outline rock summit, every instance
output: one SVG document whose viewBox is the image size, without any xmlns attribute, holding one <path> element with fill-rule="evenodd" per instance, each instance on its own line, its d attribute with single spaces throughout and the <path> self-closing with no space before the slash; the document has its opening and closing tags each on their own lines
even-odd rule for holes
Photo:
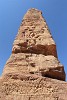
<svg viewBox="0 0 67 100">
<path fill-rule="evenodd" d="M 49 29 L 42 15 L 42 12 L 36 9 L 32 8 L 33 9 L 28 10 L 23 19 L 19 29 L 16 37 L 13 44 L 12 53 L 10 57 L 6 63 L 5 67 L 4 68 L 2 76 L 0 79 L 0 100 L 51 100 L 66 100 L 67 98 L 67 84 L 65 81 L 65 75 L 64 66 L 59 62 L 57 54 L 56 45 L 53 39 Z"/>
</svg>

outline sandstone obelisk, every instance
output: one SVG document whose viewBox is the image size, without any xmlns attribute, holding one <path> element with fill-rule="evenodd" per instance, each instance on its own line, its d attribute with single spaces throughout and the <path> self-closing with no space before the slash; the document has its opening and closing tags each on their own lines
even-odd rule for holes
<svg viewBox="0 0 67 100">
<path fill-rule="evenodd" d="M 67 83 L 63 81 L 65 81 L 65 74 L 64 67 L 58 60 L 56 48 L 56 45 L 54 41 L 46 23 L 46 22 L 42 16 L 42 12 L 38 10 L 33 8 L 33 9 L 28 10 L 28 11 L 25 15 L 19 28 L 18 33 L 15 39 L 13 44 L 12 53 L 10 57 L 6 63 L 2 76 L 2 77 L 0 80 L 0 100 L 42 100 L 40 99 L 45 100 L 65 100 L 67 91 L 66 86 L 67 88 Z"/>
</svg>

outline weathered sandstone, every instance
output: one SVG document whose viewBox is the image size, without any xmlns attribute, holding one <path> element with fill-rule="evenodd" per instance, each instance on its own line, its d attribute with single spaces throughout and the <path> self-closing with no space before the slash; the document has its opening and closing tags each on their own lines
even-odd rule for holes
<svg viewBox="0 0 67 100">
<path fill-rule="evenodd" d="M 55 78 L 61 80 L 65 80 L 65 77 L 64 68 L 57 59 L 57 58 L 51 55 L 45 56 L 41 54 L 37 54 L 25 53 L 19 53 L 15 54 L 12 54 L 6 64 L 5 68 L 4 69 L 4 73 L 3 73 L 5 77 L 6 74 L 13 73 L 15 74 L 18 73 L 22 75 L 22 73 L 29 74 L 30 73 L 31 74 L 35 74 L 40 75 L 44 77 L 47 76 L 45 77 Z"/>
<path fill-rule="evenodd" d="M 25 15 L 19 28 L 18 33 L 15 39 L 13 44 L 12 53 L 10 57 L 6 63 L 5 67 L 4 68 L 2 76 L 0 79 L 0 100 L 51 100 L 66 100 L 67 98 L 67 84 L 65 81 L 65 75 L 64 66 L 59 62 L 56 49 L 56 45 L 54 41 L 46 23 L 46 22 L 42 16 L 42 12 L 36 9 L 30 9 Z"/>
<path fill-rule="evenodd" d="M 13 46 L 12 53 L 21 53 L 19 52 L 24 53 L 32 53 L 39 54 L 48 55 L 52 55 L 56 57 L 57 57 L 56 46 L 56 45 L 53 39 L 52 38 L 51 34 L 50 33 L 47 25 L 45 20 L 44 20 L 40 11 L 32 9 L 33 10 L 29 10 L 26 15 L 25 15 L 23 20 L 19 29 L 18 34 L 14 42 Z"/>
</svg>

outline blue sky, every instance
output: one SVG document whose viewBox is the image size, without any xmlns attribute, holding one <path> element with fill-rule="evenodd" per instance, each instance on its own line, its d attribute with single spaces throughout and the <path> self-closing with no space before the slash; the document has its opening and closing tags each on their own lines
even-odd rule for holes
<svg viewBox="0 0 67 100">
<path fill-rule="evenodd" d="M 67 0 L 0 0 L 0 75 L 1 75 L 5 64 L 9 57 L 11 53 L 12 47 L 13 42 L 16 36 L 22 19 L 24 15 L 27 11 L 28 9 L 32 8 L 36 8 L 42 11 L 43 13 L 43 15 L 46 20 L 52 35 L 56 43 L 57 47 L 58 58 L 60 61 L 64 66 L 66 74 L 67 74 L 67 60 L 66 62 L 67 58 Z"/>
</svg>

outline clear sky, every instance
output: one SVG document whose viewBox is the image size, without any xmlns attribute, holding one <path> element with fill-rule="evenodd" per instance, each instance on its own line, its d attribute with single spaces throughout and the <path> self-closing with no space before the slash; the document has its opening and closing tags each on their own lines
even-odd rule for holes
<svg viewBox="0 0 67 100">
<path fill-rule="evenodd" d="M 11 53 L 12 47 L 13 42 L 17 34 L 18 30 L 19 27 L 22 19 L 24 15 L 27 11 L 28 9 L 32 8 L 36 8 L 42 11 L 43 13 L 43 15 L 46 20 L 52 35 L 56 43 L 57 47 L 58 58 L 60 61 L 64 66 L 66 74 L 67 74 L 67 0 L 0 0 L 0 75 L 1 75 L 5 64 L 9 57 Z"/>
</svg>

